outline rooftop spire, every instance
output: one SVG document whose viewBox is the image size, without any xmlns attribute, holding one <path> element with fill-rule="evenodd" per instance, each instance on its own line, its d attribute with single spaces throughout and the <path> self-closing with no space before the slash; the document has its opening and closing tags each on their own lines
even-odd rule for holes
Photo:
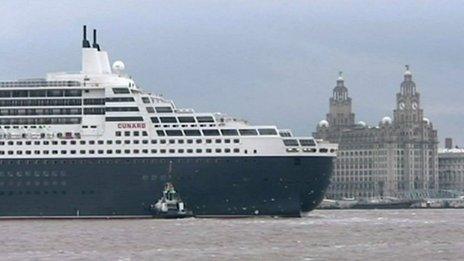
<svg viewBox="0 0 464 261">
<path fill-rule="evenodd" d="M 83 25 L 83 33 L 82 48 L 90 48 L 90 44 L 88 40 L 87 39 L 87 34 L 86 25 Z"/>
<path fill-rule="evenodd" d="M 412 76 L 412 74 L 410 70 L 410 66 L 409 65 L 405 65 L 405 69 L 406 69 L 404 73 L 405 79 L 406 80 L 411 80 Z"/>
</svg>

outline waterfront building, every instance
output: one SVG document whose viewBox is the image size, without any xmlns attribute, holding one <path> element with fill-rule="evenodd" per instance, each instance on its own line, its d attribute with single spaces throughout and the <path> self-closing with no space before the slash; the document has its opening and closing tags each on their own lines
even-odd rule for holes
<svg viewBox="0 0 464 261">
<path fill-rule="evenodd" d="M 453 192 L 460 192 L 464 191 L 464 149 L 458 148 L 446 148 L 444 149 L 440 149 L 438 153 L 439 167 L 439 186 L 441 190 Z"/>
<path fill-rule="evenodd" d="M 393 119 L 387 116 L 382 118 L 377 126 L 371 127 L 362 121 L 356 123 L 354 114 L 352 110 L 352 101 L 341 73 L 329 102 L 329 112 L 326 116 L 326 119 L 319 122 L 314 137 L 338 143 L 339 147 L 338 156 L 335 160 L 333 176 L 327 194 L 328 198 L 359 197 L 375 197 L 390 196 L 404 198 L 414 198 L 427 196 L 438 190 L 438 172 L 437 133 L 429 119 L 425 118 L 420 99 L 420 95 L 412 78 L 412 74 L 407 66 L 399 91 L 396 95 L 396 107 L 393 111 Z"/>
</svg>

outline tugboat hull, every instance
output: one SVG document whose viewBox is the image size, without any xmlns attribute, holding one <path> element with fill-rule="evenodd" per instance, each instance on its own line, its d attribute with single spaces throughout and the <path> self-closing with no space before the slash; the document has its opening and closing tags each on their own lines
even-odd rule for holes
<svg viewBox="0 0 464 261">
<path fill-rule="evenodd" d="M 183 158 L 111 158 L 89 159 L 42 159 L 0 160 L 0 217 L 110 217 L 151 216 L 150 206 L 158 197 L 167 181 L 174 184 L 187 208 L 196 216 L 252 216 L 257 215 L 298 216 L 315 208 L 322 200 L 332 172 L 332 157 L 185 157 Z"/>
</svg>

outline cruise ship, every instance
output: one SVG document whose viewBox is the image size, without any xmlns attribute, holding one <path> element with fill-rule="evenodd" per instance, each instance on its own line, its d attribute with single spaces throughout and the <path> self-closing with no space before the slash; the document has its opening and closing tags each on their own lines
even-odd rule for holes
<svg viewBox="0 0 464 261">
<path fill-rule="evenodd" d="M 203 113 L 175 106 L 173 101 L 144 90 L 130 77 L 125 74 L 123 61 L 116 61 L 110 66 L 108 55 L 98 44 L 95 29 L 92 44 L 88 41 L 84 25 L 82 47 L 82 70 L 77 73 L 48 73 L 45 78 L 0 82 L 0 218 L 86 218 L 147 217 L 151 215 L 150 206 L 158 200 L 166 184 L 172 184 L 189 210 L 197 217 L 224 217 L 266 215 L 277 216 L 299 216 L 315 208 L 322 200 L 332 172 L 332 162 L 337 152 L 337 146 L 311 137 L 295 137 L 290 130 L 279 129 L 272 125 L 257 126 L 240 119 L 217 113 Z"/>
</svg>

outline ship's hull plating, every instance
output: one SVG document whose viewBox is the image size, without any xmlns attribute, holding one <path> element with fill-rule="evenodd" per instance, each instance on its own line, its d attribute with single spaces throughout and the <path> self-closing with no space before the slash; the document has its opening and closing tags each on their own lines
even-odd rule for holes
<svg viewBox="0 0 464 261">
<path fill-rule="evenodd" d="M 322 200 L 332 172 L 332 157 L 212 157 L 206 158 L 193 157 L 189 158 L 116 158 L 94 159 L 0 159 L 0 217 L 133 217 L 150 215 L 150 205 L 160 199 L 165 182 L 172 182 L 188 209 L 198 216 L 240 216 L 261 215 L 298 216 L 315 208 Z"/>
</svg>

